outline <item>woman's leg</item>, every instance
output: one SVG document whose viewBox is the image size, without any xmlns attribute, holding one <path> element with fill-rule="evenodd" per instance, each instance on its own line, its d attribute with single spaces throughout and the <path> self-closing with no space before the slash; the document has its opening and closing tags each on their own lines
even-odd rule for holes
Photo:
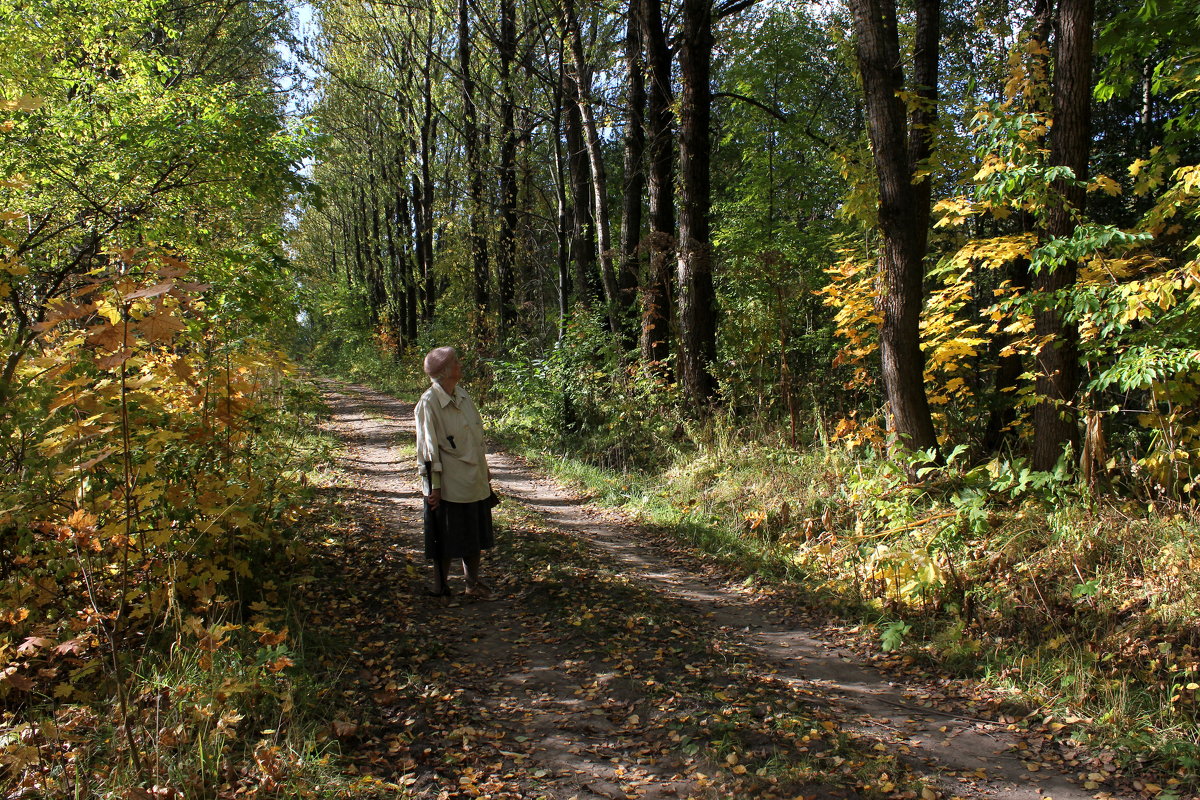
<svg viewBox="0 0 1200 800">
<path fill-rule="evenodd" d="M 481 555 L 480 550 L 463 558 L 464 571 L 469 590 L 482 593 L 487 593 L 491 591 L 489 586 L 479 579 Z"/>
<path fill-rule="evenodd" d="M 435 572 L 433 585 L 429 592 L 434 595 L 443 595 L 448 593 L 448 576 L 451 558 L 439 558 L 433 560 L 434 572 Z"/>
</svg>

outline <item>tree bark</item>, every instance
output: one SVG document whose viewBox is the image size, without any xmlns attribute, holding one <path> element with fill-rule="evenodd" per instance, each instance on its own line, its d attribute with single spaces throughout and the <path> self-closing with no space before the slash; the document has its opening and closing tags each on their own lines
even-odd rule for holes
<svg viewBox="0 0 1200 800">
<path fill-rule="evenodd" d="M 487 238 L 484 223 L 485 196 L 484 191 L 484 168 L 478 123 L 474 81 L 471 75 L 471 47 L 468 6 L 468 0 L 458 0 L 458 56 L 463 102 L 463 126 L 467 165 L 470 203 L 469 222 L 472 259 L 473 295 L 476 315 L 474 325 L 476 338 L 482 341 L 487 329 L 487 315 L 490 305 L 490 280 Z"/>
<path fill-rule="evenodd" d="M 515 304 L 514 265 L 516 256 L 517 192 L 516 163 L 517 138 L 515 129 L 513 88 L 511 74 L 516 55 L 515 0 L 500 0 L 500 22 L 497 46 L 499 58 L 501 136 L 499 169 L 500 207 L 499 212 L 500 222 L 497 255 L 499 326 L 500 341 L 503 346 L 511 333 L 516 315 Z"/>
<path fill-rule="evenodd" d="M 418 226 L 417 238 L 420 244 L 419 266 L 422 302 L 421 307 L 421 320 L 427 323 L 432 321 L 436 310 L 436 285 L 433 268 L 433 218 L 434 190 L 432 176 L 432 163 L 436 150 L 436 133 L 437 119 L 434 113 L 432 75 L 434 53 L 430 47 L 426 53 L 422 68 L 422 116 L 420 132 L 420 156 L 419 175 L 413 175 L 414 185 L 413 197 L 417 211 L 416 222 Z M 432 41 L 434 26 L 434 16 L 430 14 L 427 21 L 426 41 Z"/>
<path fill-rule="evenodd" d="M 1062 201 L 1053 203 L 1046 216 L 1044 239 L 1071 237 L 1084 207 L 1089 157 L 1094 0 L 1062 0 L 1058 13 L 1053 91 L 1053 123 L 1050 133 L 1049 167 L 1069 166 L 1076 180 L 1055 182 L 1051 189 Z M 1031 464 L 1035 470 L 1051 470 L 1068 445 L 1078 445 L 1077 411 L 1073 404 L 1078 387 L 1078 330 L 1076 324 L 1066 318 L 1062 295 L 1075 286 L 1078 264 L 1071 262 L 1052 268 L 1044 265 L 1031 279 L 1038 309 L 1035 313 L 1035 336 L 1046 343 L 1036 355 L 1036 391 L 1041 400 L 1034 409 L 1034 444 Z"/>
<path fill-rule="evenodd" d="M 573 211 L 568 200 L 566 166 L 562 150 L 563 126 L 563 88 L 561 80 L 555 87 L 555 107 L 553 135 L 555 196 L 557 209 L 556 232 L 559 305 L 559 318 L 558 333 L 560 340 L 565 332 L 570 310 L 571 278 L 570 271 L 570 258 Z"/>
<path fill-rule="evenodd" d="M 574 88 L 573 92 L 582 126 L 583 140 L 591 182 L 593 218 L 597 237 L 596 247 L 602 286 L 607 304 L 610 329 L 616 334 L 619 330 L 616 311 L 619 301 L 619 291 L 614 268 L 607 186 L 607 175 L 598 131 L 593 112 L 591 94 L 592 90 L 591 69 L 585 58 L 581 31 L 572 0 L 562 0 L 563 20 L 573 67 L 571 78 Z"/>
<path fill-rule="evenodd" d="M 643 361 L 665 371 L 671 349 L 672 286 L 671 281 L 671 262 L 675 243 L 673 94 L 671 80 L 671 56 L 662 20 L 660 0 L 637 0 L 650 80 L 647 114 L 649 228 L 647 243 L 650 256 L 650 271 L 642 295 L 642 318 L 640 342 Z"/>
<path fill-rule="evenodd" d="M 1024 359 L 1019 351 L 998 358 L 987 426 L 982 443 L 985 452 L 995 452 L 1011 440 L 1011 425 L 1016 420 L 1017 390 L 1021 376 L 1025 370 Z M 1031 41 L 1039 45 L 1031 59 L 1035 66 L 1035 73 L 1050 75 L 1048 49 L 1052 18 L 1049 0 L 1035 0 L 1029 35 Z M 1023 257 L 1009 265 L 1009 279 L 1015 292 L 1026 295 L 1030 285 L 1030 259 Z M 1050 113 L 1048 90 L 1037 93 L 1028 100 L 1031 110 Z M 1038 224 L 1030 211 L 1023 211 L 1016 215 L 1021 233 L 1033 231 Z M 1014 336 L 1005 335 L 993 340 L 993 347 L 1000 353 L 1013 342 Z"/>
<path fill-rule="evenodd" d="M 386 247 L 388 267 L 389 323 L 397 339 L 396 357 L 400 356 L 408 341 L 407 321 L 408 285 L 411 279 L 409 255 L 410 241 L 407 235 L 408 202 L 402 183 L 402 175 L 398 170 L 394 175 L 385 160 L 381 165 L 383 190 L 382 207 L 382 224 Z M 403 233 L 396 231 L 400 220 L 404 220 L 405 228 Z"/>
<path fill-rule="evenodd" d="M 711 62 L 713 43 L 712 25 L 713 19 L 712 0 L 683 0 L 682 27 L 679 48 L 680 77 L 679 172 L 680 181 L 679 246 L 676 268 L 679 294 L 679 361 L 682 383 L 694 404 L 705 404 L 714 397 L 716 386 L 710 369 L 715 357 L 715 294 L 713 284 L 710 227 L 711 188 L 710 183 Z"/>
<path fill-rule="evenodd" d="M 577 86 L 564 72 L 563 78 L 564 94 L 567 101 L 564 108 L 567 155 L 572 192 L 572 226 L 571 247 L 575 270 L 575 285 L 578 302 L 590 307 L 598 297 L 596 259 L 595 217 L 583 129 L 577 98 Z"/>
<path fill-rule="evenodd" d="M 880 342 L 883 381 L 889 409 L 891 427 L 900 445 L 917 450 L 936 448 L 937 442 L 924 386 L 924 356 L 920 347 L 920 321 L 930 196 L 928 179 L 914 180 L 914 172 L 930 151 L 931 124 L 936 117 L 936 94 L 940 0 L 916 0 L 916 39 L 914 49 L 914 88 L 919 98 L 909 121 L 900 94 L 905 88 L 900 56 L 895 0 L 851 0 L 858 63 L 862 77 L 870 138 L 880 187 L 879 225 L 883 243 L 880 262 L 883 284 L 878 304 L 881 313 Z"/>
<path fill-rule="evenodd" d="M 628 0 L 625 51 L 625 57 L 628 79 L 626 103 L 627 113 L 624 147 L 624 170 L 620 248 L 620 266 L 617 277 L 618 291 L 618 314 L 621 332 L 628 346 L 632 346 L 633 321 L 631 311 L 642 271 L 639 250 L 642 224 L 643 198 L 646 183 L 643 165 L 645 152 L 645 116 L 646 96 L 639 8 L 640 0 Z"/>
</svg>

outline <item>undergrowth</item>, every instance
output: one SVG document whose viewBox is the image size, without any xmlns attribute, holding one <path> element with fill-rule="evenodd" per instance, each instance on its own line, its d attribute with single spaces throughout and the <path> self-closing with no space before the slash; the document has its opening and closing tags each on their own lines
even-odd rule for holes
<svg viewBox="0 0 1200 800">
<path fill-rule="evenodd" d="M 346 783 L 329 728 L 328 689 L 313 678 L 320 649 L 306 639 L 291 600 L 292 587 L 303 580 L 310 538 L 319 534 L 320 500 L 311 490 L 331 456 L 333 443 L 315 424 L 323 409 L 311 385 L 287 380 L 274 391 L 254 395 L 255 440 L 239 449 L 234 474 L 249 475 L 269 488 L 255 510 L 233 506 L 206 524 L 199 536 L 215 537 L 223 520 L 227 537 L 213 555 L 199 559 L 195 547 L 155 550 L 149 538 L 123 548 L 120 538 L 77 522 L 56 539 L 16 538 L 5 544 L 26 572 L 0 573 L 4 590 L 33 589 L 15 596 L 23 605 L 4 608 L 7 626 L 0 630 L 0 663 L 6 683 L 0 694 L 0 797 L 108 797 L 141 800 L 179 798 L 346 797 Z M 120 586 L 132 602 L 122 608 Z"/>
</svg>

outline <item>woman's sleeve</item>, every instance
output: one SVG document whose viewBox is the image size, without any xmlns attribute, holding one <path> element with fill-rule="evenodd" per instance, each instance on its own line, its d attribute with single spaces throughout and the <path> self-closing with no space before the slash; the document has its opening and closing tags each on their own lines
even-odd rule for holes
<svg viewBox="0 0 1200 800">
<path fill-rule="evenodd" d="M 442 469 L 436 429 L 436 420 L 428 403 L 418 403 L 414 412 L 416 436 L 416 443 L 418 470 L 420 474 L 425 475 L 427 463 L 431 473 L 440 473 Z"/>
</svg>

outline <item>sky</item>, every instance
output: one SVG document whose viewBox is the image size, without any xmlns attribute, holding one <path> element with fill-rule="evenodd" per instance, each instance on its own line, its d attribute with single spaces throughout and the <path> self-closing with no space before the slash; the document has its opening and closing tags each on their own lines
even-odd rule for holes
<svg viewBox="0 0 1200 800">
<path fill-rule="evenodd" d="M 296 52 L 288 43 L 278 42 L 276 48 L 291 67 L 299 69 L 299 74 L 294 76 L 291 72 L 280 81 L 280 89 L 287 92 L 286 114 L 290 117 L 298 118 L 304 115 L 313 82 L 316 76 L 315 70 L 301 58 L 301 53 Z M 315 9 L 308 3 L 301 0 L 292 4 L 293 15 L 292 22 L 294 36 L 303 43 L 316 33 Z"/>
</svg>

